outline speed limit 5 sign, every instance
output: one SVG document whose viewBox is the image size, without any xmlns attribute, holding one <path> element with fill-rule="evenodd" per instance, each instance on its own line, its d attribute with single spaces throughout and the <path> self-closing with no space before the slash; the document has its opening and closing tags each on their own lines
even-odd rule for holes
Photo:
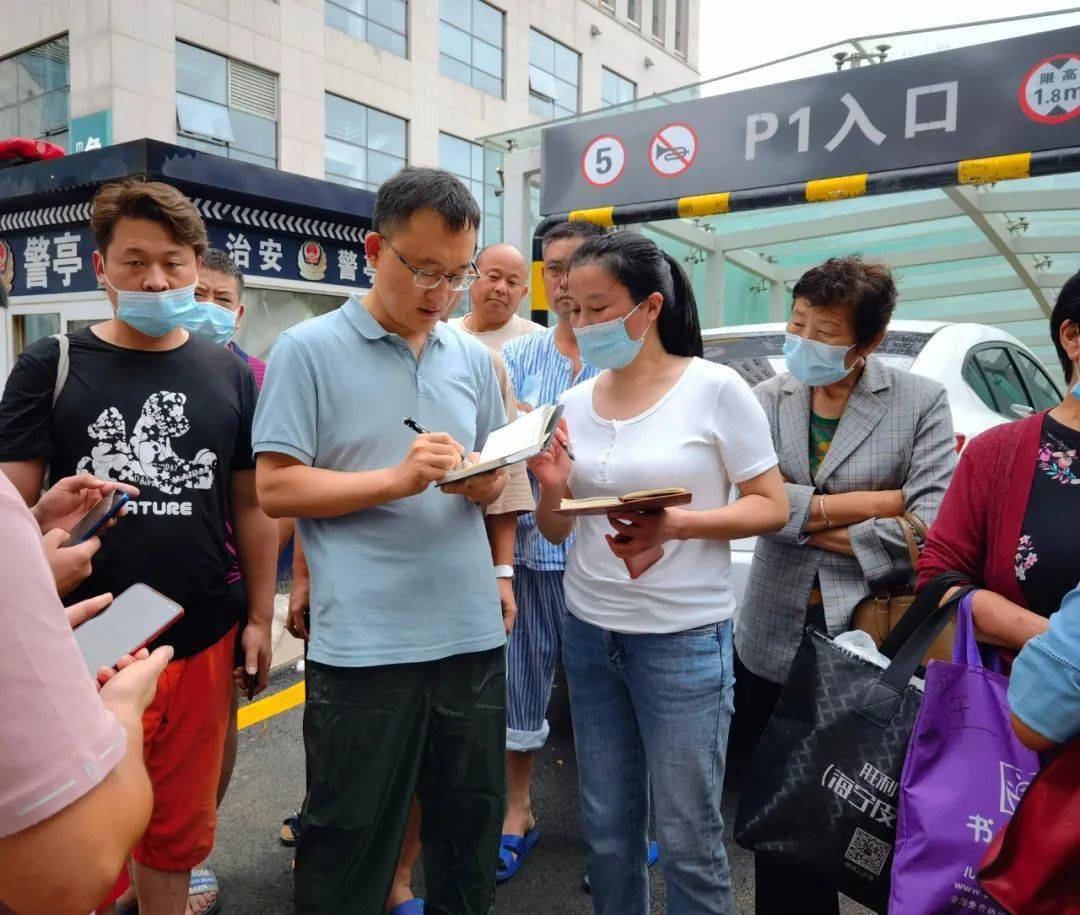
<svg viewBox="0 0 1080 915">
<path fill-rule="evenodd" d="M 621 175 L 626 165 L 626 150 L 621 140 L 613 135 L 600 135 L 587 144 L 581 160 L 581 168 L 585 180 L 594 186 L 603 187 L 613 184 Z"/>
</svg>

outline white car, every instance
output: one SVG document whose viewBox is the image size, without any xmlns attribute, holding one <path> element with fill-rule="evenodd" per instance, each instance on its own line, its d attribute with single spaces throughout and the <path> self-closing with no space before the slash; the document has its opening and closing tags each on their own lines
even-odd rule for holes
<svg viewBox="0 0 1080 915">
<path fill-rule="evenodd" d="M 977 324 L 894 320 L 877 354 L 885 363 L 941 382 L 947 390 L 959 452 L 969 439 L 987 429 L 1057 405 L 1063 396 L 1059 387 L 1027 347 L 1011 335 L 995 327 Z M 721 328 L 703 332 L 706 359 L 731 366 L 752 385 L 787 371 L 782 351 L 786 326 L 783 322 Z M 732 582 L 737 602 L 741 604 L 754 548 L 754 538 L 732 542 Z"/>
</svg>

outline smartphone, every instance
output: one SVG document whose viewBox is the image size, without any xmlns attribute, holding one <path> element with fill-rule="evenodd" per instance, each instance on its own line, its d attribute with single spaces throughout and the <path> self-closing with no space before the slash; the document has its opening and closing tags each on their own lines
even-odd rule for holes
<svg viewBox="0 0 1080 915">
<path fill-rule="evenodd" d="M 74 546 L 87 540 L 100 531 L 107 523 L 118 515 L 130 498 L 128 494 L 119 490 L 115 490 L 103 498 L 85 515 L 74 525 L 70 532 L 70 536 L 65 546 Z"/>
<path fill-rule="evenodd" d="M 662 545 L 658 545 L 624 561 L 631 579 L 637 579 L 664 556 L 664 550 Z M 616 543 L 629 543 L 632 538 L 622 533 L 617 533 L 611 536 Z"/>
<path fill-rule="evenodd" d="M 123 657 L 146 646 L 181 618 L 184 612 L 181 606 L 145 584 L 136 583 L 116 597 L 111 605 L 73 630 L 76 641 L 91 673 L 95 674 L 102 667 L 112 667 Z"/>
<path fill-rule="evenodd" d="M 628 560 L 624 561 L 631 579 L 637 579 L 663 557 L 664 553 L 663 547 L 658 545 Z"/>
</svg>

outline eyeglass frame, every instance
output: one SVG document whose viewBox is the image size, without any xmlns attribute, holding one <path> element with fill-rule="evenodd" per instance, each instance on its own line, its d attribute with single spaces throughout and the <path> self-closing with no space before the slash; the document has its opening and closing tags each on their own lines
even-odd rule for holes
<svg viewBox="0 0 1080 915">
<path fill-rule="evenodd" d="M 551 274 L 556 281 L 563 281 L 568 275 L 572 266 L 572 256 L 563 260 L 543 264 L 543 269 Z"/>
<path fill-rule="evenodd" d="M 382 236 L 381 241 L 385 243 L 405 267 L 412 272 L 414 285 L 425 290 L 437 289 L 445 279 L 451 292 L 461 292 L 468 291 L 482 275 L 477 272 L 472 272 L 457 274 L 449 274 L 417 268 L 406 260 L 386 237 Z M 426 286 L 420 282 L 421 276 L 434 278 L 438 278 L 434 285 Z M 455 280 L 459 281 L 468 280 L 467 285 L 460 286 L 455 288 L 454 284 Z M 469 265 L 476 271 L 476 265 L 474 260 Z"/>
</svg>

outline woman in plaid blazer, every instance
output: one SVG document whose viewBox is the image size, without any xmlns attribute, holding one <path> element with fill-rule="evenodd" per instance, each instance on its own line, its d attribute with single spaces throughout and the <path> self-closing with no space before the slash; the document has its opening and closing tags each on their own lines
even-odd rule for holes
<svg viewBox="0 0 1080 915">
<path fill-rule="evenodd" d="M 793 290 L 794 301 L 785 348 L 789 373 L 765 381 L 754 390 L 767 415 L 790 502 L 790 521 L 780 532 L 759 536 L 735 636 L 748 740 L 757 743 L 774 709 L 807 623 L 834 636 L 849 629 L 854 607 L 867 594 L 892 584 L 912 584 L 914 573 L 898 516 L 913 513 L 929 528 L 937 513 L 955 465 L 955 441 L 945 388 L 935 381 L 888 366 L 872 354 L 882 342 L 896 302 L 896 289 L 889 268 L 848 257 L 834 258 L 804 274 Z M 838 912 L 836 891 L 760 858 L 756 862 L 756 912 L 796 911 L 810 915 Z"/>
</svg>

